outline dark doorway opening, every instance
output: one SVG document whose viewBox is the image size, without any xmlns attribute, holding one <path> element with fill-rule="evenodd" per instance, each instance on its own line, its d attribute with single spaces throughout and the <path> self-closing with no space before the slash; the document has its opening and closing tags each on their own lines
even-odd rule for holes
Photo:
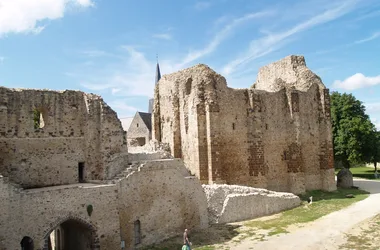
<svg viewBox="0 0 380 250">
<path fill-rule="evenodd" d="M 145 137 L 140 137 L 136 138 L 138 145 L 139 146 L 144 146 L 146 143 L 146 141 Z"/>
<path fill-rule="evenodd" d="M 78 165 L 78 179 L 79 183 L 83 183 L 84 181 L 84 162 L 79 162 Z"/>
<path fill-rule="evenodd" d="M 95 250 L 99 250 L 98 242 L 95 231 L 90 227 L 82 222 L 70 219 L 58 225 L 59 226 L 46 236 L 43 250 Z"/>
<path fill-rule="evenodd" d="M 24 250 L 34 250 L 34 245 L 33 241 L 30 237 L 27 236 L 23 237 L 23 238 L 20 243 L 21 245 L 21 249 Z"/>
</svg>

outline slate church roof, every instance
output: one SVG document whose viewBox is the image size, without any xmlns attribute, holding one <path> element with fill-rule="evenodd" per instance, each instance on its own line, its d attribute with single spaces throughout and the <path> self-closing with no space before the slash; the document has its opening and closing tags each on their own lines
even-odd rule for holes
<svg viewBox="0 0 380 250">
<path fill-rule="evenodd" d="M 137 112 L 136 115 L 139 115 L 148 129 L 149 129 L 150 132 L 152 128 L 151 116 L 151 113 L 139 112 Z"/>
<path fill-rule="evenodd" d="M 157 61 L 156 69 L 155 82 L 155 86 L 158 83 L 161 78 L 160 67 L 159 68 L 159 64 Z M 148 113 L 152 113 L 153 109 L 154 100 L 153 98 L 149 100 L 149 102 Z"/>
</svg>

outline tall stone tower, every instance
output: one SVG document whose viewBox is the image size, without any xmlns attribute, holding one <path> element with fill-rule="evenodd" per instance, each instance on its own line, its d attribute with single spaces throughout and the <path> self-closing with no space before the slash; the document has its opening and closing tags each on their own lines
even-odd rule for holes
<svg viewBox="0 0 380 250">
<path fill-rule="evenodd" d="M 157 84 L 161 78 L 161 76 L 159 64 L 157 60 L 156 70 L 155 81 L 155 85 L 157 85 Z M 149 104 L 148 113 L 152 113 L 153 111 L 153 109 L 154 99 L 152 98 L 153 99 L 149 99 Z"/>
</svg>

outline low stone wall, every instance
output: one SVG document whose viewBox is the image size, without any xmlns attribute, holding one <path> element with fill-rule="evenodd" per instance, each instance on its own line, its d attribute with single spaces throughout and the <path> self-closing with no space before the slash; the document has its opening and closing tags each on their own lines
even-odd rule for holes
<svg viewBox="0 0 380 250">
<path fill-rule="evenodd" d="M 301 201 L 299 197 L 291 193 L 277 192 L 271 191 L 264 189 L 253 188 L 244 186 L 230 185 L 202 185 L 207 198 L 208 206 L 209 220 L 211 224 L 222 223 L 226 223 L 246 220 L 255 218 L 280 212 L 284 210 L 290 209 L 300 205 Z"/>
</svg>

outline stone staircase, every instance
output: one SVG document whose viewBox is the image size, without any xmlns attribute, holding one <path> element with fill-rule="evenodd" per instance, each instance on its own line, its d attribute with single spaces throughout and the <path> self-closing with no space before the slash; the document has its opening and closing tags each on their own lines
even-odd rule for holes
<svg viewBox="0 0 380 250">
<path fill-rule="evenodd" d="M 143 163 L 139 162 L 131 162 L 133 163 L 129 163 L 128 167 L 115 176 L 113 179 L 108 181 L 108 184 L 114 184 L 118 182 L 124 178 L 128 177 L 130 174 L 138 170 L 139 166 Z"/>
</svg>

